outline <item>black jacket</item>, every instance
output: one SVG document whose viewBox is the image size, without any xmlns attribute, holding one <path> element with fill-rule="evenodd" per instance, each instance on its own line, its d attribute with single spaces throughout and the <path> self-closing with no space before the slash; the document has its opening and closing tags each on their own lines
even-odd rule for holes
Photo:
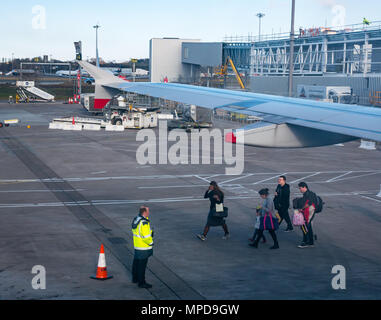
<svg viewBox="0 0 381 320">
<path fill-rule="evenodd" d="M 205 200 L 207 198 L 209 198 L 210 202 L 210 210 L 211 210 L 215 209 L 217 202 L 218 204 L 223 203 L 224 199 L 224 195 L 221 193 L 215 190 L 211 191 L 212 190 L 207 190 L 204 196 Z M 220 200 L 221 201 L 218 201 L 213 197 L 217 194 Z"/>
<path fill-rule="evenodd" d="M 278 195 L 274 197 L 274 205 L 276 210 L 288 210 L 290 206 L 290 188 L 288 184 L 286 184 L 282 187 L 281 185 L 278 185 L 276 191 Z"/>
<path fill-rule="evenodd" d="M 302 202 L 303 206 L 303 207 L 307 205 L 310 206 L 314 204 L 316 206 L 317 199 L 316 198 L 316 194 L 310 191 L 311 190 L 306 190 L 308 191 L 303 194 Z"/>
</svg>

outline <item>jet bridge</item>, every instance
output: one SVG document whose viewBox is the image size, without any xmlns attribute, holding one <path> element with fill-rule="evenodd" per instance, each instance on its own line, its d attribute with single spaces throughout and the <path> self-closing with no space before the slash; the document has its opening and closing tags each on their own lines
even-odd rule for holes
<svg viewBox="0 0 381 320">
<path fill-rule="evenodd" d="M 35 82 L 33 81 L 17 81 L 16 84 L 17 88 L 17 92 L 19 96 L 19 102 L 40 101 L 49 102 L 54 101 L 55 97 L 49 93 L 40 89 L 35 86 Z"/>
</svg>

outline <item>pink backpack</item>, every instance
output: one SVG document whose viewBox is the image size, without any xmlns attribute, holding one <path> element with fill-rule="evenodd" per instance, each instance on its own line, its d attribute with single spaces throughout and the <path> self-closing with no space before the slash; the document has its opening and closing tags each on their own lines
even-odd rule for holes
<svg viewBox="0 0 381 320">
<path fill-rule="evenodd" d="M 303 214 L 299 212 L 295 212 L 297 213 L 294 213 L 293 220 L 293 225 L 296 226 L 301 226 L 305 225 L 305 220 Z"/>
</svg>

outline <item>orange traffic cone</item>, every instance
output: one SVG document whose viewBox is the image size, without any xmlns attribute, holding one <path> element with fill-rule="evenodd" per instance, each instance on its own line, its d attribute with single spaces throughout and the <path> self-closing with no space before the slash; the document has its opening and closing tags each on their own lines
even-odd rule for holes
<svg viewBox="0 0 381 320">
<path fill-rule="evenodd" d="M 113 276 L 108 276 L 107 273 L 106 260 L 105 258 L 104 247 L 102 243 L 99 256 L 98 265 L 97 269 L 96 276 L 91 276 L 90 278 L 98 280 L 105 280 L 113 278 Z"/>
</svg>

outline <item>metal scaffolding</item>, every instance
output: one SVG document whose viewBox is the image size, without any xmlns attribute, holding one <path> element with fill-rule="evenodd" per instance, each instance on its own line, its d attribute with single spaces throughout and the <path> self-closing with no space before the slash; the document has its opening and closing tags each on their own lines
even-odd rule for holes
<svg viewBox="0 0 381 320">
<path fill-rule="evenodd" d="M 318 75 L 333 74 L 356 75 L 381 74 L 381 22 L 373 22 L 370 26 L 360 25 L 345 26 L 338 30 L 334 28 L 322 28 L 300 29 L 295 41 L 295 52 L 293 56 L 295 71 L 295 75 Z M 231 56 L 238 69 L 250 71 L 250 76 L 269 75 L 288 75 L 290 62 L 290 42 L 289 35 L 284 34 L 261 36 L 262 42 L 254 37 L 237 37 L 225 38 L 224 49 L 224 56 Z"/>
</svg>

